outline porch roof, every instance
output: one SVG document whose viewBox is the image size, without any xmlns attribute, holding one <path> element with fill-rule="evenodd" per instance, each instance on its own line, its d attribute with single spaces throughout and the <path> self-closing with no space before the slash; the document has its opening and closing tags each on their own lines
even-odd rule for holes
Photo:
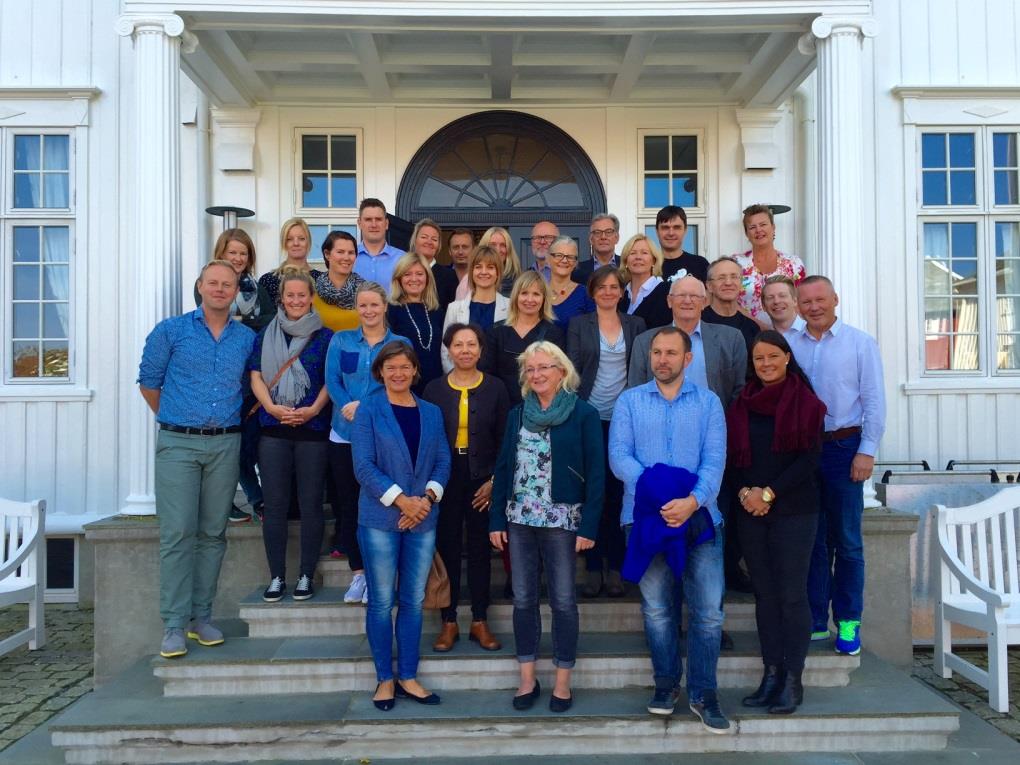
<svg viewBox="0 0 1020 765">
<path fill-rule="evenodd" d="M 198 50 L 182 57 L 182 67 L 218 106 L 250 106 L 262 103 L 343 103 L 402 104 L 478 103 L 734 104 L 747 107 L 768 107 L 780 104 L 815 67 L 815 58 L 799 52 L 797 41 L 819 14 L 864 16 L 871 11 L 871 0 L 785 1 L 751 0 L 595 0 L 548 2 L 532 0 L 371 0 L 367 2 L 242 0 L 211 2 L 126 0 L 125 13 L 176 12 L 199 41 Z"/>
</svg>

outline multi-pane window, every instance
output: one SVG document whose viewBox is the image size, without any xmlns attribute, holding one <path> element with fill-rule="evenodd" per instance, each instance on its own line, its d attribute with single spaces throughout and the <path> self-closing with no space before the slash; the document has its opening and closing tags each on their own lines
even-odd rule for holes
<svg viewBox="0 0 1020 765">
<path fill-rule="evenodd" d="M 61 209 L 70 207 L 69 135 L 37 134 L 19 134 L 13 136 L 13 209 Z"/>
<path fill-rule="evenodd" d="M 660 208 L 669 204 L 687 207 L 699 207 L 699 156 L 697 135 L 643 135 L 642 207 L 647 209 Z"/>
<path fill-rule="evenodd" d="M 327 235 L 332 231 L 345 231 L 358 238 L 357 224 L 334 223 L 315 223 L 309 222 L 309 228 L 311 235 L 311 247 L 308 260 L 311 265 L 325 269 L 321 247 Z"/>
<path fill-rule="evenodd" d="M 966 131 L 934 130 L 921 132 L 920 150 L 919 239 L 923 268 L 923 314 L 925 370 L 929 372 L 1014 373 L 1020 370 L 1020 199 L 1018 195 L 1017 131 L 983 128 Z"/>
<path fill-rule="evenodd" d="M 327 134 L 306 134 L 300 135 L 300 164 L 301 174 L 300 207 L 307 209 L 317 209 L 356 208 L 358 204 L 357 172 L 357 138 L 353 135 Z"/>
<path fill-rule="evenodd" d="M 11 377 L 16 378 L 69 378 L 70 304 L 70 227 L 66 225 L 18 225 L 11 226 L 13 246 L 12 289 Z"/>
<path fill-rule="evenodd" d="M 682 245 L 684 251 L 697 254 L 699 243 L 699 224 L 691 222 L 689 222 Z M 644 227 L 644 233 L 659 246 L 655 224 L 646 224 Z"/>
</svg>

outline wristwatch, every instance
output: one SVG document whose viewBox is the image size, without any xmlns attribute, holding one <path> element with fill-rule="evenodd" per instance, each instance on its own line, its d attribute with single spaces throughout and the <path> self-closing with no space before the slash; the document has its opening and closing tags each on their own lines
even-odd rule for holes
<svg viewBox="0 0 1020 765">
<path fill-rule="evenodd" d="M 775 501 L 775 495 L 771 488 L 767 487 L 762 490 L 762 500 L 766 503 L 770 505 Z"/>
</svg>

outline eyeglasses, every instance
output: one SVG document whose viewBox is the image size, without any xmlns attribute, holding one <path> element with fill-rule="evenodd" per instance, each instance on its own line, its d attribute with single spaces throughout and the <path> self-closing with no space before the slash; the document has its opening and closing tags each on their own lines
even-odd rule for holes
<svg viewBox="0 0 1020 765">
<path fill-rule="evenodd" d="M 524 371 L 525 375 L 529 377 L 539 373 L 547 373 L 552 370 L 559 369 L 555 364 L 545 364 L 543 365 L 538 365 L 534 367 L 526 367 Z"/>
<path fill-rule="evenodd" d="M 550 253 L 549 256 L 551 259 L 556 260 L 576 261 L 578 256 L 567 253 Z"/>
<path fill-rule="evenodd" d="M 704 297 L 699 293 L 695 293 L 673 292 L 675 293 L 670 293 L 670 297 L 677 300 L 699 300 Z"/>
<path fill-rule="evenodd" d="M 557 237 L 554 235 L 537 235 L 532 237 L 532 241 L 549 242 L 553 241 Z"/>
<path fill-rule="evenodd" d="M 606 229 L 599 229 L 590 231 L 591 236 L 598 238 L 599 237 L 610 237 L 616 233 L 616 228 L 608 228 Z"/>
<path fill-rule="evenodd" d="M 738 283 L 742 281 L 742 275 L 734 275 L 723 275 L 712 277 L 711 281 L 722 283 Z"/>
</svg>

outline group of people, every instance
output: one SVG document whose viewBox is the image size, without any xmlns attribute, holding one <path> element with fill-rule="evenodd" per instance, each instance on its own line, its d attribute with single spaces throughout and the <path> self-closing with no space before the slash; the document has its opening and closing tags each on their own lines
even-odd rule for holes
<svg viewBox="0 0 1020 765">
<path fill-rule="evenodd" d="M 829 639 L 832 614 L 837 652 L 858 654 L 863 595 L 862 484 L 870 475 L 886 419 L 881 366 L 875 339 L 837 319 L 836 289 L 824 275 L 807 276 L 801 260 L 777 250 L 772 209 L 756 204 L 743 211 L 749 251 L 712 261 L 682 250 L 687 220 L 682 207 L 664 207 L 655 220 L 658 243 L 642 233 L 629 238 L 617 255 L 620 222 L 611 214 L 596 215 L 590 226 L 591 259 L 578 263 L 578 244 L 544 220 L 531 230 L 532 266 L 523 269 L 508 230 L 491 227 L 476 244 L 471 231 L 455 230 L 446 243 L 452 264 L 437 263 L 444 232 L 431 220 L 418 221 L 406 254 L 388 244 L 385 206 L 366 198 L 359 210 L 360 242 L 345 232 L 331 232 L 321 246 L 326 271 L 309 268 L 310 232 L 302 219 L 287 220 L 280 232 L 284 263 L 255 281 L 255 245 L 240 228 L 223 232 L 195 287 L 197 310 L 158 323 L 147 339 L 137 381 L 157 418 L 156 499 L 160 522 L 162 657 L 184 656 L 189 638 L 209 646 L 224 642 L 210 616 L 229 518 L 247 518 L 232 502 L 238 480 L 262 524 L 269 576 L 263 599 L 276 602 L 287 594 L 287 521 L 294 507 L 300 518 L 300 563 L 291 597 L 311 599 L 324 534 L 323 495 L 327 496 L 337 523 L 330 554 L 347 556 L 353 577 L 344 601 L 366 603 L 366 631 L 376 668 L 375 707 L 389 711 L 398 697 L 438 705 L 439 697 L 416 680 L 425 589 L 435 552 L 446 566 L 452 594 L 434 650 L 451 651 L 460 637 L 457 616 L 463 557 L 472 616 L 469 638 L 488 651 L 502 647 L 487 625 L 492 548 L 503 553 L 521 679 L 512 706 L 528 710 L 539 697 L 540 580 L 543 570 L 551 609 L 555 678 L 548 705 L 555 713 L 570 709 L 578 630 L 576 555 L 584 551 L 587 571 L 581 594 L 622 596 L 625 580 L 638 583 L 655 688 L 648 712 L 672 715 L 681 695 L 680 608 L 688 605 L 686 693 L 690 707 L 710 732 L 730 730 L 715 690 L 727 580 L 744 575 L 754 593 L 764 677 L 743 704 L 786 715 L 803 703 L 802 673 L 810 640 Z"/>
</svg>

